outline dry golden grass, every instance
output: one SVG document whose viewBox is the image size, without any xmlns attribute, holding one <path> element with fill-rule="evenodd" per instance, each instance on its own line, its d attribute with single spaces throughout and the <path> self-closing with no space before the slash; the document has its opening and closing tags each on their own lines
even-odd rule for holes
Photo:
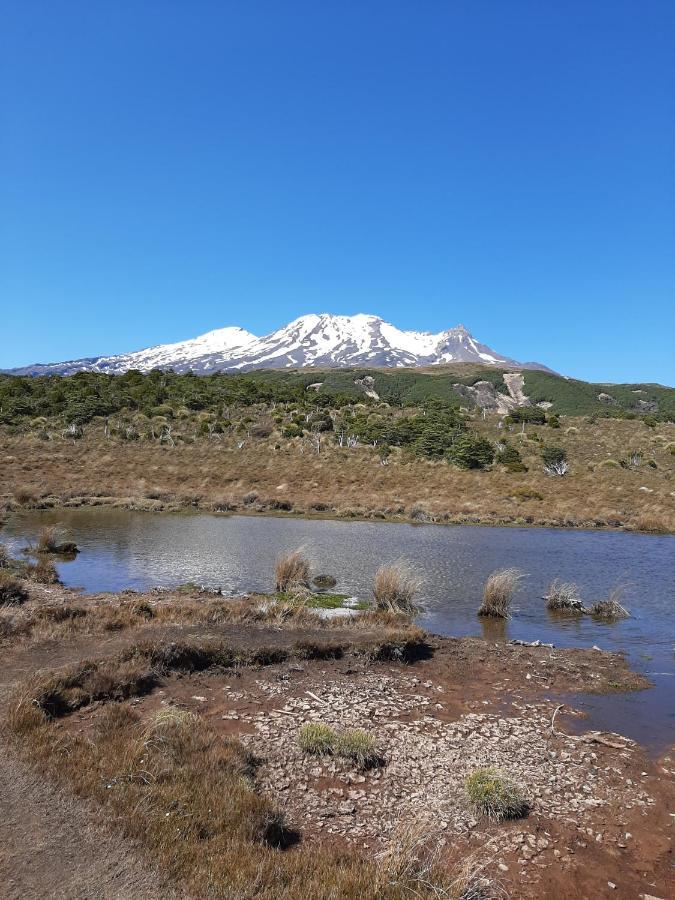
<svg viewBox="0 0 675 900">
<path fill-rule="evenodd" d="M 277 558 L 275 564 L 275 584 L 277 592 L 284 593 L 300 588 L 308 589 L 311 571 L 309 562 L 304 555 L 304 548 L 299 548 L 295 550 L 280 554 Z"/>
<path fill-rule="evenodd" d="M 579 594 L 579 589 L 577 585 L 573 583 L 565 582 L 555 579 L 551 584 L 544 598 L 546 601 L 547 609 L 554 612 L 584 612 L 583 602 Z"/>
<path fill-rule="evenodd" d="M 594 617 L 611 621 L 630 617 L 630 613 L 623 605 L 621 601 L 625 592 L 625 587 L 619 584 L 610 592 L 609 596 L 605 599 L 594 602 L 590 607 L 588 611 Z"/>
<path fill-rule="evenodd" d="M 299 513 L 368 517 L 411 518 L 415 509 L 424 511 L 424 521 L 478 522 L 597 527 L 622 526 L 652 531 L 675 531 L 675 512 L 672 495 L 675 458 L 668 448 L 675 438 L 675 424 L 660 424 L 653 430 L 638 421 L 599 420 L 595 423 L 569 417 L 558 431 L 530 426 L 517 443 L 529 472 L 520 474 L 508 473 L 498 466 L 490 471 L 461 470 L 442 462 L 424 461 L 394 448 L 387 466 L 381 466 L 376 449 L 364 446 L 346 450 L 327 441 L 318 456 L 294 441 L 283 441 L 277 451 L 274 438 L 251 441 L 240 451 L 235 442 L 202 440 L 174 447 L 154 443 L 106 441 L 97 430 L 88 430 L 81 441 L 42 441 L 32 434 L 13 436 L 0 428 L 0 501 L 19 506 L 55 503 L 78 505 L 84 503 L 114 504 L 152 510 L 197 507 L 209 510 L 276 511 L 287 509 Z M 563 478 L 548 478 L 543 469 L 537 435 L 564 447 L 570 462 L 570 474 Z M 642 451 L 642 462 L 638 467 L 614 468 L 601 465 L 604 459 L 624 459 L 634 450 Z M 494 443 L 502 437 L 495 416 L 472 425 Z"/>
<path fill-rule="evenodd" d="M 509 617 L 509 608 L 511 600 L 518 586 L 519 582 L 524 576 L 517 568 L 508 568 L 491 573 L 485 585 L 482 603 L 477 614 L 481 616 L 505 619 Z"/>
<path fill-rule="evenodd" d="M 109 660 L 84 663 L 65 671 L 38 675 L 25 685 L 10 706 L 9 724 L 25 752 L 44 773 L 68 782 L 78 794 L 98 801 L 126 835 L 136 840 L 171 878 L 186 886 L 191 895 L 236 900 L 273 900 L 284 895 L 302 900 L 402 900 L 411 896 L 459 898 L 498 896 L 481 874 L 448 872 L 435 850 L 418 842 L 375 859 L 323 845 L 286 850 L 297 838 L 277 808 L 256 790 L 254 762 L 236 740 L 224 739 L 201 717 L 170 706 L 144 720 L 128 706 L 113 702 L 104 710 L 94 736 L 54 727 L 55 718 L 64 719 L 90 699 L 113 701 L 151 688 L 150 678 L 176 668 L 197 667 L 216 659 L 214 646 L 153 646 Z M 223 646 L 218 652 L 219 662 L 236 655 Z M 249 661 L 265 655 L 266 650 L 251 651 Z"/>
<path fill-rule="evenodd" d="M 394 563 L 379 567 L 375 574 L 373 581 L 373 594 L 376 610 L 392 613 L 400 613 L 411 617 L 419 610 L 414 600 L 421 587 L 421 578 L 407 562 L 401 560 Z"/>
</svg>

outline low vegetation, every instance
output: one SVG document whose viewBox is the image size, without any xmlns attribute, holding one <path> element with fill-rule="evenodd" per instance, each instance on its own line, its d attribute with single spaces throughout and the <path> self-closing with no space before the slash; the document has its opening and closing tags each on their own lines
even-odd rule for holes
<svg viewBox="0 0 675 900">
<path fill-rule="evenodd" d="M 624 586 L 617 586 L 612 590 L 607 598 L 593 603 L 587 611 L 596 618 L 611 621 L 630 617 L 629 611 L 623 606 L 622 601 L 625 590 Z"/>
<path fill-rule="evenodd" d="M 335 744 L 335 754 L 353 760 L 359 767 L 367 767 L 374 764 L 378 760 L 375 738 L 367 732 L 361 729 L 348 729 L 338 734 Z"/>
<path fill-rule="evenodd" d="M 323 723 L 308 723 L 302 726 L 298 734 L 298 743 L 303 752 L 316 756 L 332 754 L 350 759 L 360 767 L 369 767 L 377 762 L 376 743 L 374 737 L 362 729 L 347 729 L 340 732 Z"/>
<path fill-rule="evenodd" d="M 15 605 L 24 603 L 28 599 L 29 595 L 22 582 L 7 571 L 0 570 L 0 604 Z"/>
<path fill-rule="evenodd" d="M 469 775 L 466 779 L 466 789 L 469 802 L 475 812 L 488 818 L 497 821 L 520 818 L 527 814 L 529 806 L 524 796 L 518 787 L 509 779 L 493 769 L 479 769 Z"/>
<path fill-rule="evenodd" d="M 289 593 L 300 588 L 308 590 L 311 571 L 310 565 L 304 554 L 303 547 L 296 550 L 280 554 L 276 561 L 275 568 L 275 584 L 277 592 Z"/>
<path fill-rule="evenodd" d="M 509 609 L 512 598 L 518 586 L 524 576 L 517 568 L 508 568 L 494 572 L 490 575 L 485 586 L 482 602 L 477 615 L 504 619 L 509 618 Z"/>
<path fill-rule="evenodd" d="M 334 729 L 327 725 L 322 723 L 309 723 L 301 727 L 298 736 L 298 742 L 303 752 L 313 755 L 325 755 L 333 752 L 336 744 L 337 735 Z"/>
<path fill-rule="evenodd" d="M 419 576 L 409 564 L 403 560 L 379 567 L 373 579 L 373 596 L 376 609 L 387 612 L 396 613 L 412 616 L 420 610 L 415 599 L 421 587 L 421 580 Z"/>
<path fill-rule="evenodd" d="M 579 589 L 576 584 L 555 579 L 551 584 L 544 598 L 546 601 L 547 610 L 555 612 L 584 612 L 584 607 L 583 602 L 579 594 Z"/>
<path fill-rule="evenodd" d="M 146 713 L 118 701 L 150 691 L 171 672 L 201 670 L 209 666 L 258 665 L 277 660 L 265 646 L 243 652 L 215 643 L 155 644 L 134 647 L 111 659 L 89 661 L 51 673 L 40 672 L 24 685 L 11 703 L 8 723 L 34 764 L 47 775 L 68 781 L 77 794 L 98 801 L 125 835 L 143 846 L 170 878 L 185 886 L 191 896 L 208 896 L 218 900 L 248 900 L 253 896 L 266 900 L 288 895 L 301 900 L 403 900 L 408 897 L 441 898 L 493 897 L 490 882 L 477 864 L 458 870 L 446 866 L 433 849 L 428 830 L 426 844 L 383 853 L 374 859 L 356 851 L 348 853 L 327 843 L 304 846 L 273 802 L 256 789 L 256 762 L 242 744 L 217 732 L 205 718 L 172 705 Z M 94 700 L 102 704 L 94 730 L 86 735 L 68 726 L 70 715 Z M 360 764 L 366 763 L 371 743 L 360 733 L 342 734 L 343 751 Z M 315 724 L 301 730 L 305 738 L 312 733 L 311 748 L 318 748 L 317 735 L 326 733 Z M 341 739 L 327 729 L 336 749 Z M 66 727 L 55 728 L 56 719 Z M 298 843 L 292 853 L 285 849 Z"/>
</svg>

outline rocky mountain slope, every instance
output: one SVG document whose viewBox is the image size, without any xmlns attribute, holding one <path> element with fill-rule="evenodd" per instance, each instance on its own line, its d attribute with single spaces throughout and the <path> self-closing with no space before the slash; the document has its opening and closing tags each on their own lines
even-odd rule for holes
<svg viewBox="0 0 675 900">
<path fill-rule="evenodd" d="M 12 374 L 72 374 L 79 371 L 93 371 L 117 374 L 133 369 L 148 371 L 154 368 L 172 369 L 178 372 L 192 371 L 200 375 L 219 371 L 244 371 L 264 368 L 343 367 L 415 367 L 460 362 L 471 362 L 483 365 L 541 369 L 547 368 L 539 363 L 521 363 L 500 354 L 478 341 L 461 325 L 438 333 L 403 331 L 375 316 L 362 314 L 346 316 L 309 314 L 265 336 L 258 337 L 238 327 L 221 328 L 187 341 L 161 345 L 132 353 L 103 357 L 87 358 L 52 364 L 36 364 L 12 370 Z"/>
</svg>

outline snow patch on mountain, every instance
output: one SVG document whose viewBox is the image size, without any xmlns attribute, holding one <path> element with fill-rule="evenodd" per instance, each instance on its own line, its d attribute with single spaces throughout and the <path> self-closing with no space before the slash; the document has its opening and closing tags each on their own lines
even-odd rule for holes
<svg viewBox="0 0 675 900">
<path fill-rule="evenodd" d="M 221 328 L 187 341 L 166 344 L 127 354 L 84 359 L 52 364 L 37 364 L 12 371 L 16 374 L 72 374 L 78 371 L 119 373 L 133 369 L 148 371 L 154 368 L 173 369 L 178 372 L 192 371 L 199 374 L 221 371 L 244 371 L 261 368 L 344 367 L 384 366 L 389 367 L 429 366 L 455 362 L 467 362 L 510 367 L 547 368 L 536 363 L 521 364 L 477 341 L 463 325 L 437 333 L 402 330 L 376 316 L 364 314 L 345 316 L 326 314 L 308 314 L 265 336 L 258 337 L 239 327 Z"/>
</svg>

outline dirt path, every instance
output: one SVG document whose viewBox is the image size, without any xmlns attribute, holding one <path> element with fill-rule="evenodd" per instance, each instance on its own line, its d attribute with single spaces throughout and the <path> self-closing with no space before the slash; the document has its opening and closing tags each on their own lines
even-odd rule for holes
<svg viewBox="0 0 675 900">
<path fill-rule="evenodd" d="M 107 828 L 101 821 L 100 811 L 61 787 L 52 784 L 30 769 L 15 753 L 10 738 L 0 730 L 0 893 L 2 900 L 141 900 L 172 900 L 182 897 L 113 827 Z M 35 650 L 17 654 L 11 665 L 7 659 L 0 673 L 0 702 L 3 708 L 14 684 L 36 669 Z M 91 638 L 68 646 L 53 647 L 51 653 L 45 654 L 43 665 L 57 666 L 69 664 L 92 653 Z M 118 639 L 98 643 L 106 652 L 114 652 L 122 642 Z"/>
<path fill-rule="evenodd" d="M 2 821 L 0 829 L 0 892 L 5 900 L 41 900 L 46 897 L 61 900 L 114 900 L 170 900 L 179 896 L 119 835 L 101 825 L 99 814 L 86 803 L 47 782 L 27 768 L 0 736 L 0 796 L 2 800 Z"/>
</svg>

